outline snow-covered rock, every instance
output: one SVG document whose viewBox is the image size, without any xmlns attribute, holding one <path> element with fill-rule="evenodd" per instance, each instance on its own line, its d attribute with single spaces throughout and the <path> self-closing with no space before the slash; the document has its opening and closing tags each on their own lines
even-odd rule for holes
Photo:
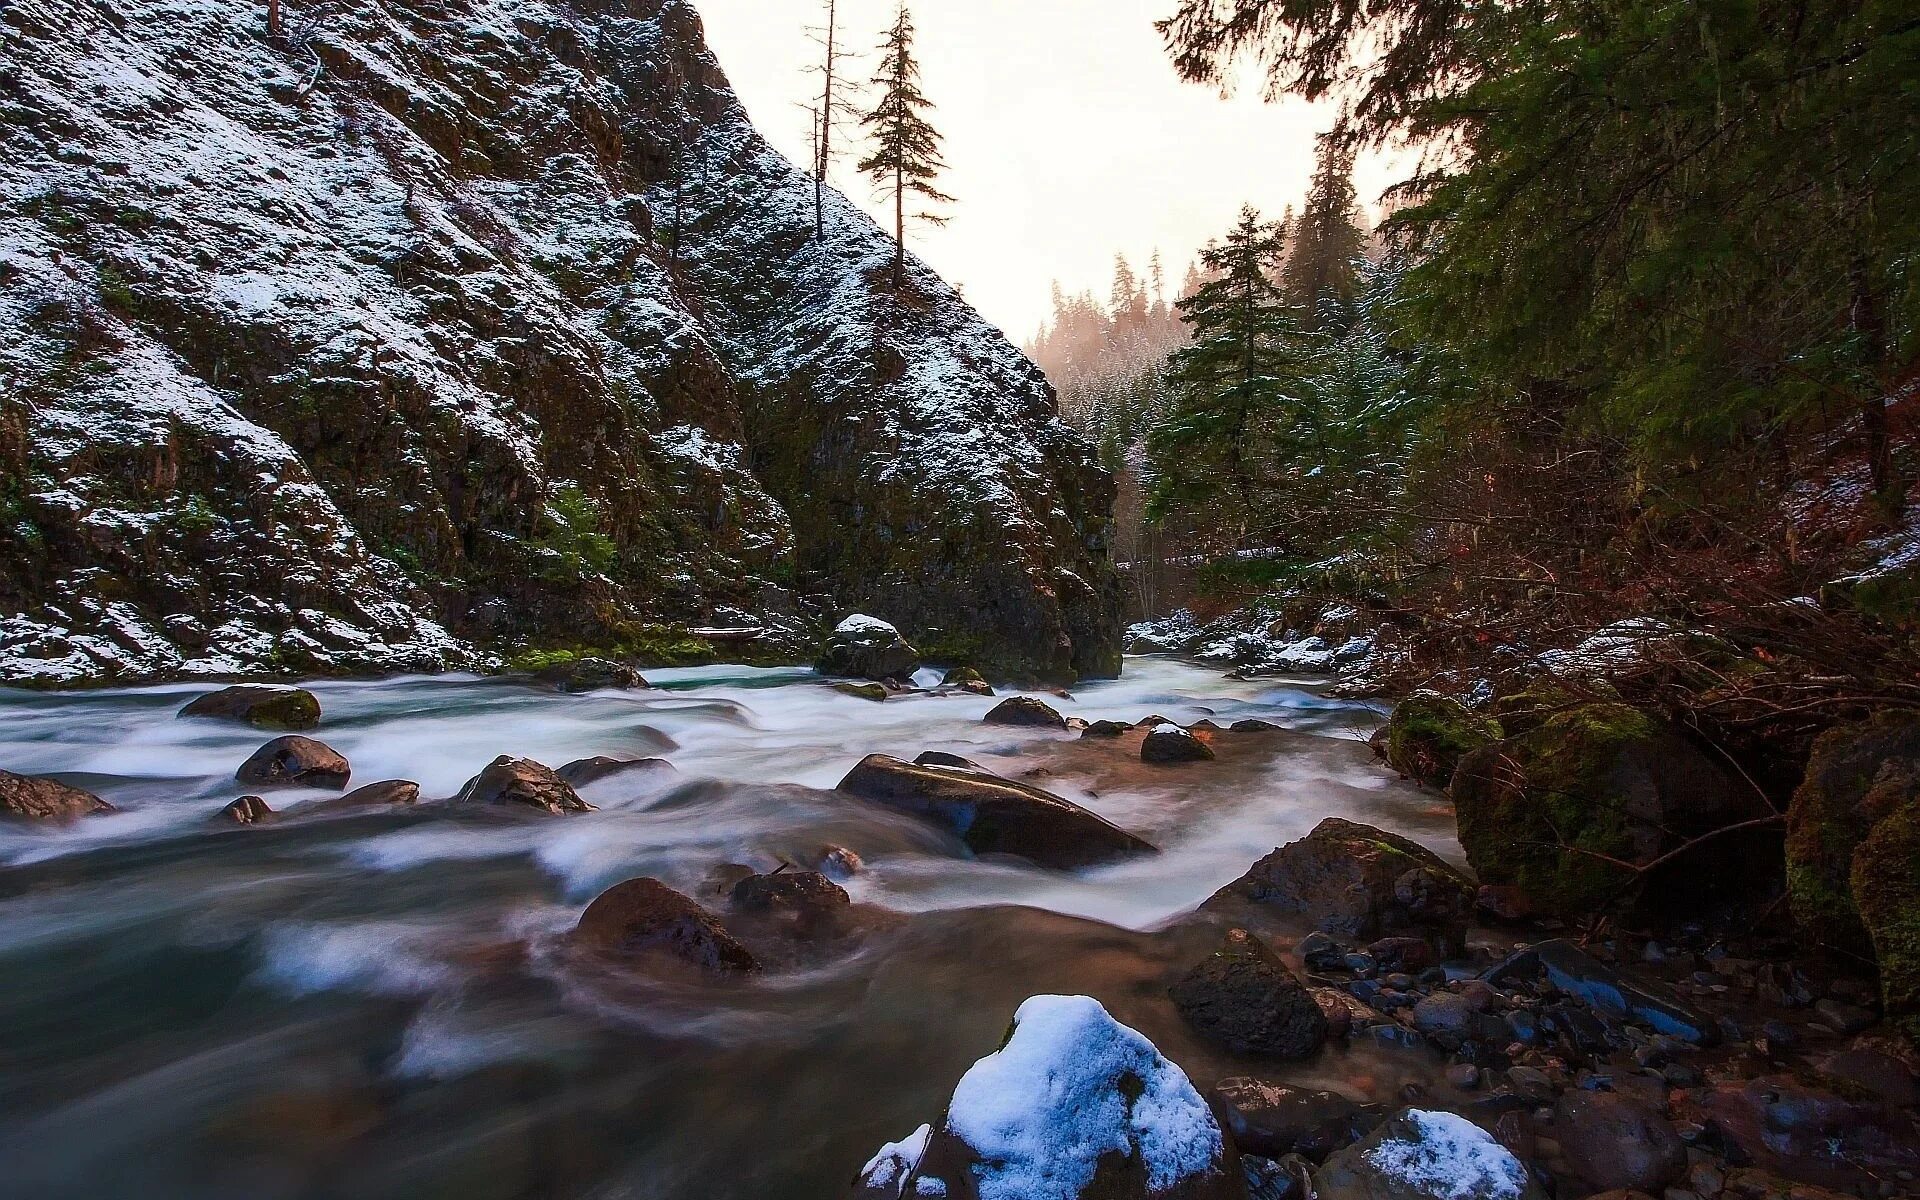
<svg viewBox="0 0 1920 1200">
<path fill-rule="evenodd" d="M 861 614 L 853 614 L 841 621 L 826 641 L 816 664 L 820 674 L 909 684 L 920 665 L 919 653 L 901 635 L 895 626 L 885 621 Z"/>
<path fill-rule="evenodd" d="M 475 644 L 616 645 L 655 624 L 709 625 L 733 612 L 791 630 L 806 624 L 789 579 L 955 639 L 1004 647 L 1010 666 L 1062 675 L 1117 666 L 1117 588 L 1106 556 L 1111 482 L 1059 421 L 1040 373 L 929 270 L 913 263 L 911 295 L 898 300 L 874 281 L 889 238 L 837 194 L 815 240 L 811 183 L 752 130 L 685 0 L 639 0 L 620 6 L 540 0 L 460 0 L 450 7 L 288 0 L 284 37 L 268 38 L 263 6 L 125 0 L 107 21 L 82 0 L 21 0 L 0 24 L 7 116 L 0 131 L 0 560 L 0 681 L 48 685 L 170 676 L 479 667 Z"/>
<path fill-rule="evenodd" d="M 1034 996 L 1019 1007 L 1006 1045 L 969 1068 L 956 1087 L 943 1122 L 920 1141 L 921 1152 L 900 1180 L 898 1195 L 1020 1200 L 1244 1200 L 1246 1184 L 1235 1155 L 1209 1107 L 1185 1075 L 1140 1034 L 1114 1020 L 1098 1002 L 1085 996 Z M 869 1166 L 869 1175 L 885 1172 L 890 1161 L 904 1161 L 913 1139 L 886 1148 Z"/>
<path fill-rule="evenodd" d="M 1460 1115 L 1412 1108 L 1401 1111 L 1367 1138 L 1335 1154 L 1314 1176 L 1315 1193 L 1322 1200 L 1540 1200 L 1541 1193 L 1522 1163 L 1489 1134 Z"/>
</svg>

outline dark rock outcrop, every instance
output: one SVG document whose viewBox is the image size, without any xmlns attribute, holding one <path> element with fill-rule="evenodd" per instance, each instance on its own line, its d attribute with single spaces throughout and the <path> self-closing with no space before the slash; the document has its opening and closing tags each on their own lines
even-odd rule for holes
<svg viewBox="0 0 1920 1200">
<path fill-rule="evenodd" d="M 1636 709 L 1616 703 L 1585 703 L 1553 712 L 1528 731 L 1463 756 L 1450 784 L 1461 844 L 1483 883 L 1517 886 L 1539 912 L 1566 918 L 1644 901 L 1672 919 L 1718 899 L 1764 887 L 1769 874 L 1756 865 L 1778 860 L 1778 831 L 1714 838 L 1659 873 L 1633 874 L 1607 860 L 1647 865 L 1690 839 L 1768 814 L 1764 801 L 1678 734 Z"/>
<path fill-rule="evenodd" d="M 347 759 L 322 742 L 300 735 L 289 735 L 271 740 L 254 752 L 235 773 L 239 782 L 262 787 L 303 787 L 329 789 L 346 789 L 352 771 Z"/>
<path fill-rule="evenodd" d="M 0 817 L 40 821 L 68 821 L 87 816 L 104 814 L 116 811 L 112 805 L 92 794 L 46 778 L 19 775 L 0 770 Z"/>
<path fill-rule="evenodd" d="M 1387 932 L 1402 932 L 1432 940 L 1444 954 L 1461 945 L 1473 903 L 1474 887 L 1459 871 L 1431 851 L 1403 837 L 1339 818 L 1326 818 L 1306 837 L 1275 850 L 1210 899 L 1205 907 L 1236 920 L 1287 918 L 1348 940 L 1369 941 Z"/>
<path fill-rule="evenodd" d="M 319 723 L 322 713 L 318 699 L 307 689 L 262 685 L 235 685 L 197 698 L 183 707 L 178 715 L 184 718 L 209 718 L 241 721 L 257 728 L 291 730 L 311 729 Z"/>
<path fill-rule="evenodd" d="M 1198 964 L 1168 990 L 1176 1010 L 1196 1032 L 1238 1054 L 1284 1059 L 1303 1059 L 1316 1051 L 1328 1036 L 1328 1023 L 1315 998 L 1284 962 L 1256 937 L 1241 929 L 1228 932 L 1223 948 Z"/>
<path fill-rule="evenodd" d="M 1155 852 L 1151 845 L 1070 801 L 1033 787 L 974 770 L 909 763 L 884 755 L 869 755 L 838 784 L 839 791 L 924 819 L 953 833 L 977 854 L 1008 854 L 1025 857 L 1042 866 L 1073 869 Z"/>
<path fill-rule="evenodd" d="M 502 755 L 489 764 L 483 771 L 465 784 L 455 798 L 456 802 L 522 806 L 556 815 L 594 811 L 594 807 L 581 799 L 570 784 L 551 769 L 533 760 Z"/>
<path fill-rule="evenodd" d="M 1002 701 L 986 714 L 983 720 L 989 724 L 1022 727 L 1036 727 L 1066 729 L 1068 724 L 1061 714 L 1043 701 L 1029 696 L 1013 696 Z"/>
<path fill-rule="evenodd" d="M 736 974 L 758 970 L 756 958 L 700 905 L 654 878 L 640 878 L 622 882 L 602 893 L 585 910 L 574 931 L 574 942 L 601 954 L 633 958 L 662 957 L 711 973 Z"/>
<path fill-rule="evenodd" d="M 8 94 L 20 117 L 0 124 L 0 221 L 9 231 L 0 308 L 0 475 L 26 481 L 0 525 L 0 679 L 46 686 L 177 674 L 423 670 L 479 665 L 472 647 L 615 650 L 659 662 L 713 654 L 688 628 L 721 622 L 773 631 L 764 641 L 793 654 L 809 618 L 790 580 L 892 616 L 930 655 L 1011 674 L 1059 678 L 1117 672 L 1119 589 L 1110 557 L 1112 482 L 1085 441 L 1062 425 L 1043 374 L 946 284 L 910 255 L 902 296 L 884 282 L 891 238 L 837 192 L 826 196 L 826 237 L 814 237 L 813 184 L 754 131 L 685 0 L 641 0 L 614 8 L 487 0 L 459 10 L 346 0 L 293 42 L 233 30 L 230 13 L 135 0 L 116 11 L 112 46 L 58 15 L 13 27 Z"/>
</svg>

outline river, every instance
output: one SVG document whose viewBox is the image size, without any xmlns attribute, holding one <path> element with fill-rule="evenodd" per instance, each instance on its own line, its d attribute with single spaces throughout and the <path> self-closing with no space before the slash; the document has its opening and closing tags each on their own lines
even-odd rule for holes
<svg viewBox="0 0 1920 1200">
<path fill-rule="evenodd" d="M 1043 990 L 1092 993 L 1202 1081 L 1245 1070 L 1190 1038 L 1164 1000 L 1164 989 L 1217 935 L 1177 920 L 1271 849 L 1333 814 L 1390 828 L 1456 856 L 1447 812 L 1373 763 L 1361 739 L 1382 719 L 1375 707 L 1323 697 L 1308 680 L 1235 681 L 1173 660 L 1134 658 L 1123 679 L 1086 685 L 1056 707 L 1085 719 L 1266 720 L 1283 732 L 1218 735 L 1217 763 L 1151 767 L 1094 738 L 983 725 L 989 698 L 919 695 L 875 703 L 834 692 L 808 670 L 719 667 L 649 672 L 655 690 L 568 697 L 499 678 L 445 677 L 310 683 L 326 711 L 318 736 L 351 760 L 355 785 L 403 777 L 444 798 L 501 752 L 557 765 L 590 755 L 663 756 L 678 772 L 583 787 L 600 812 L 561 819 L 441 805 L 301 819 L 318 792 L 271 792 L 280 821 L 246 828 L 210 819 L 240 788 L 232 772 L 268 735 L 240 725 L 175 717 L 202 684 L 48 695 L 0 689 L 0 767 L 84 786 L 123 810 L 58 830 L 0 825 L 0 1195 L 45 1198 L 633 1197 L 637 1200 L 816 1200 L 837 1195 L 868 1153 L 937 1115 L 958 1074 L 996 1045 L 1018 1000 Z M 742 983 L 668 984 L 581 962 L 563 936 L 598 891 L 632 876 L 653 875 L 717 908 L 703 883 L 718 864 L 805 862 L 827 843 L 853 848 L 867 865 L 846 884 L 856 902 L 906 915 L 856 943 Z M 967 858 L 945 835 L 830 790 L 865 753 L 914 754 L 947 750 L 1072 798 L 1163 848 L 1164 854 L 1074 874 Z M 1287 1079 L 1381 1100 L 1432 1067 L 1417 1053 L 1357 1047 L 1282 1072 Z"/>
</svg>

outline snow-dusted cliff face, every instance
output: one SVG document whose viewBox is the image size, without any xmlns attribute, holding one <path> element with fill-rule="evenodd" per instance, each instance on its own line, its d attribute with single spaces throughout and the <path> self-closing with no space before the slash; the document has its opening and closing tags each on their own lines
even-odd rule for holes
<svg viewBox="0 0 1920 1200">
<path fill-rule="evenodd" d="M 1042 375 L 933 274 L 916 264 L 902 296 L 886 289 L 887 237 L 845 201 L 831 195 L 825 238 L 814 238 L 811 184 L 753 131 L 682 0 L 563 4 L 532 0 L 288 2 L 284 39 L 267 38 L 265 6 L 184 0 L 19 0 L 0 12 L 0 640 L 0 681 L 51 684 L 192 674 L 423 669 L 472 664 L 507 646 L 645 647 L 661 625 L 766 620 L 799 631 L 835 603 L 882 612 L 933 653 L 1044 674 L 1111 673 L 1119 661 L 1116 592 L 1107 552 L 1111 484 L 1062 425 Z"/>
</svg>

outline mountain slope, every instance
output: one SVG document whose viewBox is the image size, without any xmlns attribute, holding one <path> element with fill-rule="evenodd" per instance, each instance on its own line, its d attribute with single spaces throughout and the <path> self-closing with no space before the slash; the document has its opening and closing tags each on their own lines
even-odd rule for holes
<svg viewBox="0 0 1920 1200">
<path fill-rule="evenodd" d="M 1054 416 L 1051 393 L 1034 367 L 923 266 L 898 299 L 881 287 L 886 235 L 837 196 L 816 242 L 809 183 L 755 134 L 684 4 L 348 3 L 288 9 L 286 37 L 266 38 L 264 11 L 175 0 L 26 0 L 0 15 L 0 319 L 20 334 L 0 346 L 0 680 L 37 684 L 275 671 L 432 669 L 477 664 L 513 645 L 648 648 L 673 624 L 766 620 L 801 642 L 810 623 L 838 604 L 875 608 L 939 651 L 1058 677 L 1116 669 L 1118 627 L 1107 545 L 1111 484 Z"/>
</svg>

